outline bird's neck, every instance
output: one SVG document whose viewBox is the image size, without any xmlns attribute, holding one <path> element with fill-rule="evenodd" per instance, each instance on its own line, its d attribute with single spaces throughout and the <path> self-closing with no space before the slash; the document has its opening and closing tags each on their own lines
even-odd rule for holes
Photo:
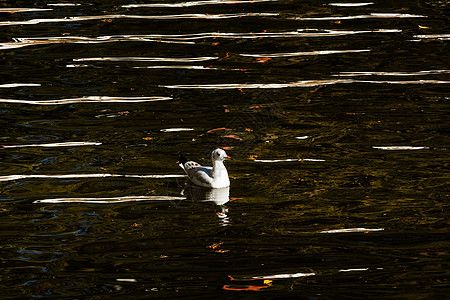
<svg viewBox="0 0 450 300">
<path fill-rule="evenodd" d="M 228 176 L 228 174 L 223 162 L 224 161 L 213 161 L 212 176 L 214 178 L 220 177 L 223 176 Z"/>
</svg>

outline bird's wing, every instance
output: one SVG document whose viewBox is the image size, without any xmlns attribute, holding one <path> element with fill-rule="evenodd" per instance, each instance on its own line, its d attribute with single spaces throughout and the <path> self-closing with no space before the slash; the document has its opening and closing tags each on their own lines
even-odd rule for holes
<svg viewBox="0 0 450 300">
<path fill-rule="evenodd" d="M 210 187 L 211 183 L 212 183 L 213 179 L 209 174 L 209 169 L 202 167 L 192 170 L 188 173 L 189 178 L 196 184 L 201 186 Z"/>
<path fill-rule="evenodd" d="M 211 175 L 212 167 L 208 167 L 202 166 L 199 164 L 193 161 L 187 161 L 187 162 L 179 164 L 181 168 L 185 171 L 188 176 L 195 184 L 206 187 L 210 187 L 211 183 L 214 179 L 209 175 Z"/>
<path fill-rule="evenodd" d="M 206 167 L 202 166 L 197 163 L 193 162 L 189 162 L 185 163 L 184 168 L 188 176 L 195 184 L 203 186 L 209 186 L 213 179 L 210 175 L 211 173 L 212 168 L 210 167 Z"/>
</svg>

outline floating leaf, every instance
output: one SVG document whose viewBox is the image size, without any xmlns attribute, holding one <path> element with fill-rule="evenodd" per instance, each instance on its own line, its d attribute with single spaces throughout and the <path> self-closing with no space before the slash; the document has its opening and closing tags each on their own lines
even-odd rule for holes
<svg viewBox="0 0 450 300">
<path fill-rule="evenodd" d="M 222 137 L 227 138 L 229 138 L 237 140 L 242 141 L 243 139 L 234 135 L 227 135 Z"/>
<path fill-rule="evenodd" d="M 257 59 L 259 63 L 264 63 L 269 60 L 271 60 L 271 58 L 267 57 L 262 57 Z"/>
</svg>

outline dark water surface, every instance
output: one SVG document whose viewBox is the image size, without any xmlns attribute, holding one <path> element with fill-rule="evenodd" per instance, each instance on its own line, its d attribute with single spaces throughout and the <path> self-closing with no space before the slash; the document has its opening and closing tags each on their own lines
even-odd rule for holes
<svg viewBox="0 0 450 300">
<path fill-rule="evenodd" d="M 75 299 L 214 298 L 225 299 L 445 299 L 450 292 L 449 223 L 449 22 L 447 1 L 389 1 L 345 2 L 269 0 L 136 2 L 123 0 L 98 2 L 0 1 L 0 159 L 0 254 L 2 299 L 60 298 Z M 177 164 L 177 152 L 207 165 L 213 148 L 224 147 L 233 160 L 226 163 L 231 177 L 231 188 L 209 191 L 184 186 L 186 179 Z"/>
</svg>

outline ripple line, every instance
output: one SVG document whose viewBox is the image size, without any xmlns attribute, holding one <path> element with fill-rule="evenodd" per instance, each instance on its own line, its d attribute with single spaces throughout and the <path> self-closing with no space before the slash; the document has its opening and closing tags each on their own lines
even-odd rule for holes
<svg viewBox="0 0 450 300">
<path fill-rule="evenodd" d="M 256 279 L 281 279 L 294 278 L 298 278 L 302 277 L 313 276 L 317 274 L 315 273 L 292 273 L 290 274 L 278 274 L 262 276 L 255 276 L 251 278 Z"/>
<path fill-rule="evenodd" d="M 401 150 L 427 150 L 431 148 L 424 146 L 374 146 L 372 147 L 373 149 L 384 150 L 392 151 Z"/>
<path fill-rule="evenodd" d="M 438 80 L 418 80 L 398 81 L 375 81 L 360 80 L 355 82 L 363 83 L 382 84 L 450 84 L 450 81 Z"/>
<path fill-rule="evenodd" d="M 360 50 L 325 50 L 321 51 L 299 52 L 283 53 L 265 54 L 240 54 L 241 56 L 250 57 L 262 57 L 277 58 L 284 57 L 301 56 L 322 55 L 336 54 L 355 53 L 365 52 L 369 52 L 372 50 L 367 49 L 364 49 Z"/>
<path fill-rule="evenodd" d="M 6 88 L 23 87 L 32 87 L 41 86 L 41 84 L 25 83 L 10 83 L 8 84 L 0 84 L 0 88 Z"/>
<path fill-rule="evenodd" d="M 0 149 L 13 148 L 18 148 L 37 147 L 65 147 L 86 146 L 95 146 L 102 145 L 102 143 L 98 142 L 62 142 L 60 143 L 55 143 L 35 144 L 14 145 L 2 145 L 1 144 Z"/>
<path fill-rule="evenodd" d="M 352 272 L 367 271 L 370 269 L 368 268 L 353 268 L 351 269 L 341 269 L 337 272 Z"/>
<path fill-rule="evenodd" d="M 50 11 L 54 9 L 48 9 L 50 8 L 45 9 L 41 8 L 0 8 L 0 13 L 12 13 L 29 12 L 47 11 Z"/>
<path fill-rule="evenodd" d="M 0 182 L 5 181 L 12 181 L 26 179 L 78 179 L 101 178 L 127 178 L 150 179 L 155 179 L 178 178 L 183 178 L 187 175 L 169 174 L 161 174 L 139 175 L 128 175 L 118 174 L 102 173 L 98 174 L 94 173 L 95 174 L 53 174 L 49 175 L 39 174 L 33 174 L 27 175 L 23 174 L 19 175 L 10 175 L 0 176 Z"/>
<path fill-rule="evenodd" d="M 45 23 L 64 23 L 88 21 L 96 20 L 115 19 L 136 19 L 159 20 L 170 20 L 193 19 L 224 19 L 248 17 L 273 17 L 279 15 L 276 13 L 236 13 L 234 14 L 189 14 L 167 15 L 154 15 L 150 16 L 142 15 L 126 15 L 122 14 L 116 15 L 83 16 L 59 18 L 46 19 L 46 18 L 26 20 L 20 21 L 6 21 L 0 22 L 0 26 L 8 26 L 29 25 L 33 25 Z"/>
<path fill-rule="evenodd" d="M 180 58 L 158 57 L 93 57 L 91 58 L 83 58 L 73 59 L 74 62 L 98 61 L 109 61 L 118 62 L 122 61 L 129 62 L 131 61 L 136 62 L 201 62 L 205 61 L 216 60 L 220 57 L 192 57 Z"/>
<path fill-rule="evenodd" d="M 164 132 L 174 132 L 189 131 L 193 131 L 196 129 L 192 128 L 168 128 L 166 129 L 162 129 L 159 131 Z"/>
<path fill-rule="evenodd" d="M 206 66 L 208 67 L 203 66 L 189 65 L 156 65 L 154 66 L 149 66 L 135 67 L 132 68 L 136 69 L 181 69 L 200 70 L 238 70 L 236 69 L 229 69 L 212 67 Z"/>
<path fill-rule="evenodd" d="M 372 72 L 368 71 L 364 72 L 340 72 L 342 73 L 331 75 L 333 76 L 337 76 L 342 77 L 349 76 L 353 77 L 358 76 L 419 76 L 428 75 L 445 74 L 449 74 L 450 70 L 423 70 L 425 71 L 407 72 Z"/>
<path fill-rule="evenodd" d="M 195 44 L 195 41 L 199 40 L 223 38 L 224 39 L 250 39 L 273 38 L 295 38 L 334 37 L 358 34 L 379 33 L 398 33 L 403 31 L 398 29 L 380 29 L 359 31 L 343 30 L 329 30 L 299 29 L 294 31 L 276 32 L 245 33 L 227 32 L 211 32 L 188 34 L 169 35 L 161 34 L 137 35 L 126 35 L 104 36 L 93 37 L 75 36 L 44 37 L 34 38 L 14 38 L 12 42 L 0 43 L 0 49 L 12 49 L 35 45 L 43 45 L 59 43 L 74 43 L 89 44 L 119 42 L 135 42 L 139 41 L 144 42 L 172 43 L 187 44 Z"/>
<path fill-rule="evenodd" d="M 120 97 L 98 96 L 85 96 L 87 97 L 74 98 L 51 100 L 31 100 L 9 99 L 0 99 L 0 103 L 15 103 L 19 104 L 42 105 L 60 105 L 82 103 L 119 103 L 117 102 L 133 103 L 150 102 L 171 100 L 174 98 L 168 97 L 160 97 L 156 96 L 152 97 Z"/>
<path fill-rule="evenodd" d="M 313 87 L 323 85 L 335 84 L 340 83 L 352 83 L 356 81 L 349 79 L 338 79 L 336 80 L 311 80 L 301 81 L 289 83 L 283 83 L 265 84 L 261 83 L 247 84 L 208 84 L 178 85 L 170 85 L 162 86 L 167 88 L 190 89 L 276 89 L 294 87 Z"/>
<path fill-rule="evenodd" d="M 364 3 L 329 3 L 328 5 L 332 6 L 341 7 L 356 7 L 372 5 L 375 3 L 373 2 L 366 2 Z"/>
<path fill-rule="evenodd" d="M 450 81 L 434 80 L 420 80 L 398 81 L 372 81 L 364 80 L 342 79 L 335 80 L 310 80 L 287 83 L 269 83 L 237 84 L 203 84 L 181 85 L 170 85 L 160 86 L 162 87 L 174 89 L 274 89 L 289 88 L 312 87 L 324 85 L 344 84 L 355 83 L 385 84 L 450 84 Z"/>
<path fill-rule="evenodd" d="M 49 3 L 51 4 L 47 4 L 47 6 L 56 6 L 60 7 L 71 6 L 81 6 L 81 4 L 75 3 Z"/>
<path fill-rule="evenodd" d="M 216 67 L 192 65 L 153 65 L 151 66 L 133 66 L 130 68 L 137 69 L 180 69 L 201 70 L 237 70 L 241 71 L 243 70 L 236 69 L 216 68 Z M 67 64 L 66 67 L 69 68 L 90 68 L 88 67 L 100 68 L 100 67 L 92 65 L 84 64 Z M 118 65 L 114 67 L 124 67 Z"/>
<path fill-rule="evenodd" d="M 255 159 L 253 160 L 254 162 L 267 163 L 287 162 L 300 162 L 304 161 L 315 162 L 325 162 L 325 160 L 321 159 L 311 159 L 305 158 L 307 159 L 301 159 L 298 158 L 294 159 Z"/>
<path fill-rule="evenodd" d="M 330 234 L 339 233 L 364 233 L 371 232 L 384 231 L 384 228 L 345 228 L 343 229 L 328 230 L 322 231 L 319 233 L 326 233 Z"/>
<path fill-rule="evenodd" d="M 80 203 L 103 204 L 108 204 L 128 202 L 149 201 L 170 201 L 185 200 L 185 197 L 163 196 L 127 196 L 123 197 L 118 197 L 96 198 L 61 198 L 47 199 L 37 200 L 33 202 L 37 204 L 42 203 Z"/>
<path fill-rule="evenodd" d="M 415 35 L 412 37 L 419 39 L 421 39 L 419 40 L 413 40 L 416 41 L 420 41 L 420 40 L 425 39 L 429 39 L 446 40 L 450 40 L 450 34 L 429 34 L 427 35 Z"/>
<path fill-rule="evenodd" d="M 293 19 L 297 20 L 306 21 L 320 21 L 341 20 L 350 20 L 363 19 L 386 18 L 426 18 L 429 16 L 421 15 L 408 14 L 386 13 L 372 13 L 365 15 L 345 16 L 341 16 L 319 17 L 294 17 Z"/>
<path fill-rule="evenodd" d="M 265 2 L 273 2 L 279 0 L 233 0 L 229 1 L 225 0 L 212 0 L 210 1 L 190 1 L 186 2 L 168 3 L 163 3 L 141 4 L 134 4 L 122 5 L 123 8 L 143 8 L 147 7 L 154 8 L 170 8 L 187 7 L 200 6 L 209 5 L 213 5 L 228 4 L 226 5 L 235 4 L 249 4 Z"/>
</svg>

